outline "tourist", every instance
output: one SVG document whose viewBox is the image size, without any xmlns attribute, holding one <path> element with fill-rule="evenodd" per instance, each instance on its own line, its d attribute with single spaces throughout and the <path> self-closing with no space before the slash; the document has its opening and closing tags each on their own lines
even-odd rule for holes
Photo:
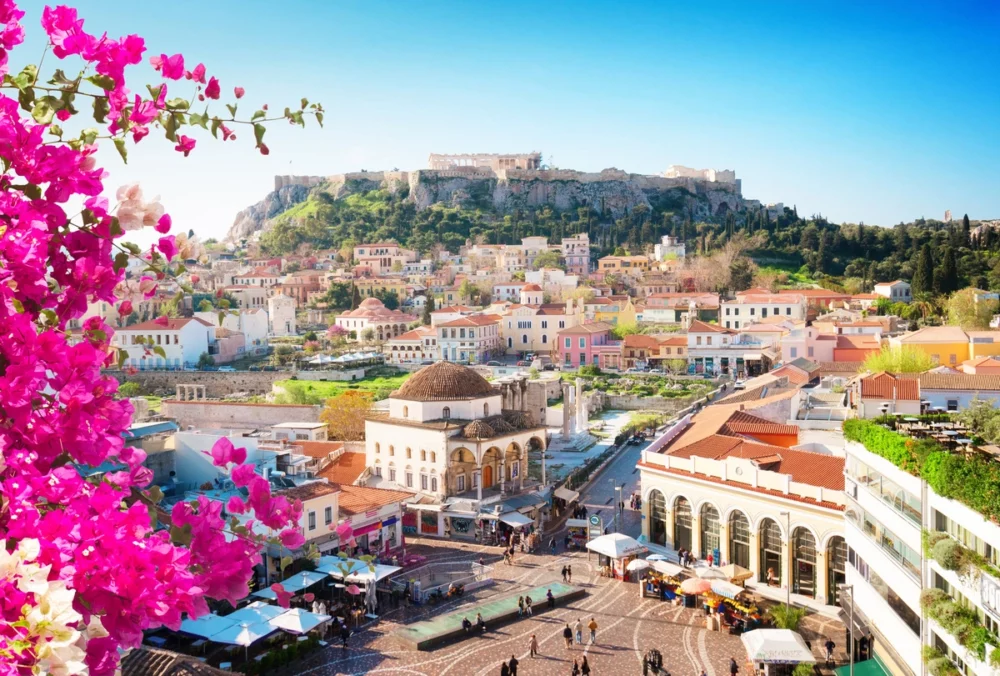
<svg viewBox="0 0 1000 676">
<path fill-rule="evenodd" d="M 678 550 L 678 561 L 681 566 L 686 566 L 686 551 L 682 548 Z"/>
<path fill-rule="evenodd" d="M 583 626 L 582 622 L 580 618 L 578 618 L 574 627 L 575 631 L 576 642 L 582 645 L 582 638 Z"/>
<path fill-rule="evenodd" d="M 591 672 L 586 654 L 585 656 L 584 654 L 583 659 L 581 666 L 581 676 L 589 676 Z"/>
<path fill-rule="evenodd" d="M 567 565 L 566 569 L 567 573 L 567 578 L 569 583 L 572 583 L 572 574 L 571 565 Z"/>
<path fill-rule="evenodd" d="M 732 656 L 730 659 L 729 669 L 731 676 L 735 676 L 739 672 L 739 668 L 737 662 Z"/>
<path fill-rule="evenodd" d="M 528 617 L 530 617 L 533 615 L 532 606 L 532 601 L 530 596 L 525 596 L 525 612 Z"/>
<path fill-rule="evenodd" d="M 834 654 L 835 644 L 832 639 L 828 638 L 824 645 L 826 652 L 826 659 L 828 664 L 832 665 L 834 662 Z"/>
<path fill-rule="evenodd" d="M 567 580 L 567 570 L 566 566 L 562 566 L 561 573 L 564 584 Z"/>
<path fill-rule="evenodd" d="M 503 555 L 503 563 L 506 565 L 510 565 L 510 555 L 509 550 L 505 549 Z"/>
<path fill-rule="evenodd" d="M 596 634 L 598 627 L 598 625 L 595 618 L 593 616 L 587 626 L 590 632 L 590 644 L 594 644 L 596 641 Z"/>
<path fill-rule="evenodd" d="M 511 658 L 508 664 L 509 668 L 510 676 L 517 676 L 517 669 L 519 662 L 516 658 L 516 656 L 512 654 Z"/>
<path fill-rule="evenodd" d="M 572 639 L 573 638 L 572 631 L 568 623 L 566 623 L 563 631 L 563 635 L 565 642 L 567 650 L 572 648 Z"/>
<path fill-rule="evenodd" d="M 550 610 L 555 608 L 555 600 L 554 596 L 549 588 L 546 593 L 547 603 L 548 607 Z"/>
<path fill-rule="evenodd" d="M 571 672 L 571 676 L 580 676 L 580 669 L 576 659 L 574 659 Z"/>
<path fill-rule="evenodd" d="M 713 566 L 714 560 L 714 553 L 710 552 L 706 558 L 707 565 L 711 568 Z"/>
<path fill-rule="evenodd" d="M 524 613 L 524 609 L 525 605 L 523 596 L 519 596 L 518 603 L 518 616 L 519 618 L 523 617 Z"/>
<path fill-rule="evenodd" d="M 467 617 L 463 617 L 462 624 L 463 629 L 466 634 L 470 633 L 472 628 L 472 624 Z"/>
<path fill-rule="evenodd" d="M 531 634 L 529 642 L 529 647 L 530 657 L 534 658 L 537 653 L 538 655 L 538 642 L 535 634 Z"/>
<path fill-rule="evenodd" d="M 347 651 L 350 634 L 350 630 L 346 624 L 342 623 L 340 630 L 340 636 L 342 643 L 342 648 Z"/>
<path fill-rule="evenodd" d="M 507 662 L 501 662 L 500 676 L 510 676 L 509 666 L 508 666 Z"/>
<path fill-rule="evenodd" d="M 773 568 L 769 567 L 767 570 L 767 586 L 777 586 L 777 581 L 775 577 L 775 573 Z"/>
<path fill-rule="evenodd" d="M 476 620 L 476 629 L 481 633 L 485 633 L 486 629 L 485 623 L 481 613 L 477 613 Z"/>
<path fill-rule="evenodd" d="M 550 538 L 550 542 L 549 545 L 552 555 L 556 554 L 557 547 L 556 543 L 555 538 Z"/>
</svg>

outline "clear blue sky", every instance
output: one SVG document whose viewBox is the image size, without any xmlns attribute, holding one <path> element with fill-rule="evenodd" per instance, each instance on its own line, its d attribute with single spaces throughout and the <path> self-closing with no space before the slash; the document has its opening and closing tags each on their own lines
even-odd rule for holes
<svg viewBox="0 0 1000 676">
<path fill-rule="evenodd" d="M 237 83 L 247 88 L 247 109 L 265 102 L 279 108 L 304 96 L 323 102 L 328 111 L 325 130 L 276 128 L 269 132 L 270 157 L 256 155 L 249 138 L 225 146 L 202 138 L 196 156 L 182 161 L 166 143 L 143 142 L 124 169 L 112 152 L 105 160 L 114 184 L 139 178 L 150 193 L 160 193 L 178 225 L 208 236 L 222 236 L 238 210 L 264 197 L 277 173 L 327 174 L 350 170 L 424 167 L 429 152 L 510 152 L 540 150 L 556 166 L 588 170 L 616 167 L 634 172 L 661 173 L 669 164 L 736 169 L 747 197 L 798 205 L 799 214 L 821 213 L 834 220 L 886 225 L 923 216 L 941 218 L 946 209 L 975 218 L 1000 217 L 1000 3 L 728 2 L 397 2 L 181 0 L 167 4 L 114 0 L 83 0 L 77 4 L 92 30 L 144 35 L 152 52 L 181 52 L 219 76 L 226 91 Z M 28 9 L 35 26 L 40 8 Z"/>
</svg>

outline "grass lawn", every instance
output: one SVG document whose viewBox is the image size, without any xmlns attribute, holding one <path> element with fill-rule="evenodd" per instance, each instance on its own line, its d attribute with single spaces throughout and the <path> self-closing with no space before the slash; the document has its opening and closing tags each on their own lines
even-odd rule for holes
<svg viewBox="0 0 1000 676">
<path fill-rule="evenodd" d="M 796 268 L 791 266 L 766 265 L 759 267 L 760 272 L 771 274 L 783 274 L 787 276 L 788 280 L 787 285 L 793 286 L 802 285 L 818 285 L 818 282 L 808 274 L 801 273 L 800 268 Z"/>
<path fill-rule="evenodd" d="M 161 409 L 162 398 L 157 396 L 151 396 L 147 395 L 142 397 L 148 402 L 149 411 L 153 413 L 159 413 Z"/>
<path fill-rule="evenodd" d="M 375 400 L 381 400 L 387 398 L 392 391 L 400 387 L 410 374 L 403 374 L 395 376 L 367 378 L 362 380 L 350 381 L 320 381 L 286 380 L 276 381 L 273 387 L 282 389 L 284 393 L 278 393 L 275 399 L 277 403 L 308 404 L 322 404 L 327 399 L 349 390 L 371 392 Z"/>
</svg>

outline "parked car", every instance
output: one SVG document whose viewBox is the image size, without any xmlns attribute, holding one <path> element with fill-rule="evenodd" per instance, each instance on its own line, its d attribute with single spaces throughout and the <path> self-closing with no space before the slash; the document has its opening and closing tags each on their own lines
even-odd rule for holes
<svg viewBox="0 0 1000 676">
<path fill-rule="evenodd" d="M 271 372 L 276 371 L 279 369 L 275 366 L 271 365 L 264 365 L 261 370 L 263 371 L 267 371 Z"/>
<path fill-rule="evenodd" d="M 543 371 L 554 371 L 558 370 L 556 365 L 552 363 L 547 363 L 549 364 L 545 364 L 542 368 Z"/>
<path fill-rule="evenodd" d="M 236 370 L 234 367 L 230 366 L 221 366 L 217 369 L 221 372 L 235 372 Z"/>
<path fill-rule="evenodd" d="M 492 360 L 487 362 L 487 366 L 496 367 L 502 366 L 502 363 L 498 361 Z"/>
</svg>

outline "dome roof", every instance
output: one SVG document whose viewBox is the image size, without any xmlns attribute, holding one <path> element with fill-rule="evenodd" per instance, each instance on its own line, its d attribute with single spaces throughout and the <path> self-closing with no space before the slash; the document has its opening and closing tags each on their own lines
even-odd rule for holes
<svg viewBox="0 0 1000 676">
<path fill-rule="evenodd" d="M 359 307 L 365 309 L 377 309 L 384 308 L 384 303 L 377 298 L 372 297 L 365 300 L 360 303 Z"/>
<path fill-rule="evenodd" d="M 535 427 L 533 416 L 530 412 L 514 410 L 503 411 L 503 418 L 514 427 L 518 429 L 527 429 Z"/>
<path fill-rule="evenodd" d="M 526 285 L 520 290 L 530 292 L 535 291 L 533 292 L 543 291 L 539 285 L 532 283 Z"/>
<path fill-rule="evenodd" d="M 439 361 L 420 370 L 408 379 L 397 391 L 392 394 L 392 398 L 414 401 L 451 401 L 473 399 L 497 395 L 500 393 L 483 377 L 468 367 L 446 361 Z"/>
<path fill-rule="evenodd" d="M 497 434 L 509 434 L 516 431 L 515 427 L 498 415 L 499 416 L 492 416 L 487 419 L 489 424 Z"/>
<path fill-rule="evenodd" d="M 477 420 L 465 426 L 463 430 L 463 436 L 468 439 L 486 439 L 494 437 L 496 434 L 493 428 L 482 420 Z"/>
</svg>

